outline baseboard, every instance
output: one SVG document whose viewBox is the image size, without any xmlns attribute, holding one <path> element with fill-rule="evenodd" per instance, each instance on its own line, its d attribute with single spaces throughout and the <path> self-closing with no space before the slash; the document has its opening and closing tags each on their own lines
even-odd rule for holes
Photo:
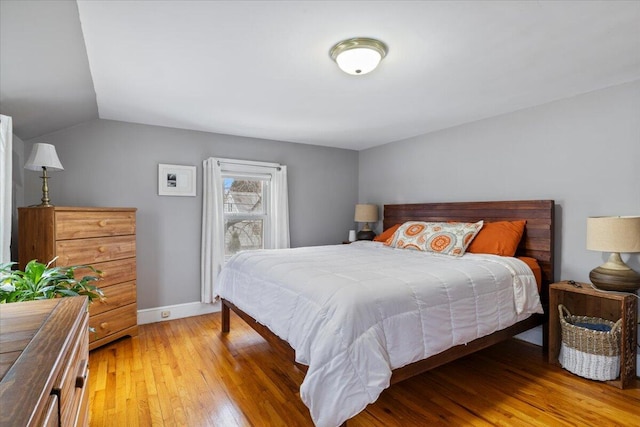
<svg viewBox="0 0 640 427">
<path fill-rule="evenodd" d="M 188 303 L 138 310 L 137 315 L 138 325 L 170 320 L 217 312 L 221 310 L 221 305 L 218 300 L 216 303 L 208 304 L 197 302 Z M 168 314 L 169 315 L 163 317 L 163 313 Z"/>
</svg>

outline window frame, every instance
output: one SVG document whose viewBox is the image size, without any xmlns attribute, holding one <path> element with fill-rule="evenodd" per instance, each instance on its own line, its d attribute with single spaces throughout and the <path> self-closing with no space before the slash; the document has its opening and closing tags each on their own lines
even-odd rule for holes
<svg viewBox="0 0 640 427">
<path fill-rule="evenodd" d="M 227 212 L 224 208 L 224 199 L 222 215 L 223 219 L 223 224 L 226 224 L 228 218 L 244 220 L 262 220 L 262 249 L 268 249 L 273 248 L 273 224 L 271 204 L 272 181 L 274 178 L 274 172 L 269 171 L 262 163 L 248 161 L 244 162 L 239 161 L 225 162 L 221 160 L 222 194 L 225 195 L 224 181 L 229 178 L 238 179 L 255 180 L 262 181 L 262 212 L 254 214 L 248 213 L 237 213 Z M 223 239 L 225 263 L 233 254 L 227 253 L 226 236 L 226 228 Z"/>
<path fill-rule="evenodd" d="M 261 204 L 262 208 L 260 212 L 253 213 L 247 212 L 230 212 L 224 209 L 224 199 L 223 202 L 223 213 L 222 211 L 223 223 L 226 225 L 229 219 L 244 221 L 243 220 L 249 221 L 258 220 L 262 221 L 262 249 L 267 249 L 272 247 L 271 235 L 272 235 L 271 228 L 272 222 L 270 212 L 270 196 L 271 186 L 270 179 L 263 174 L 260 176 L 253 174 L 241 174 L 229 172 L 222 172 L 223 184 L 223 195 L 225 194 L 224 179 L 232 178 L 235 180 L 243 180 L 260 181 L 262 184 Z M 229 259 L 233 254 L 227 253 L 226 236 L 226 228 L 225 231 L 225 260 Z"/>
</svg>

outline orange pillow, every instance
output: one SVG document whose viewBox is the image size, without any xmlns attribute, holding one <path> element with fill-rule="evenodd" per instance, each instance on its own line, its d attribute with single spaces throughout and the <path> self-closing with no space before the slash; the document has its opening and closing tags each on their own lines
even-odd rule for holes
<svg viewBox="0 0 640 427">
<path fill-rule="evenodd" d="M 520 221 L 502 221 L 486 223 L 468 247 L 466 252 L 475 253 L 491 254 L 514 257 L 523 234 L 526 221 L 521 219 Z"/>
<path fill-rule="evenodd" d="M 535 277 L 539 292 L 541 289 L 542 279 L 542 275 L 541 268 L 538 262 L 535 258 L 521 256 L 523 257 L 516 257 L 526 263 L 531 269 Z"/>
<path fill-rule="evenodd" d="M 374 241 L 380 242 L 384 242 L 391 237 L 400 226 L 402 224 L 397 224 L 390 227 L 384 231 L 378 236 L 374 237 Z"/>
</svg>

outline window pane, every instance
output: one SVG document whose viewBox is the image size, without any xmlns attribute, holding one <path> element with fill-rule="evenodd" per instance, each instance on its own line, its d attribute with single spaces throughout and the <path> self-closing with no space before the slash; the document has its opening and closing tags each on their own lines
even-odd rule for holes
<svg viewBox="0 0 640 427">
<path fill-rule="evenodd" d="M 263 219 L 242 220 L 225 218 L 225 256 L 229 257 L 242 250 L 263 249 Z"/>
<path fill-rule="evenodd" d="M 263 181 L 243 178 L 242 179 L 230 178 L 224 178 L 223 184 L 224 188 L 224 201 L 224 213 L 255 213 L 262 214 L 264 210 L 263 203 Z"/>
</svg>

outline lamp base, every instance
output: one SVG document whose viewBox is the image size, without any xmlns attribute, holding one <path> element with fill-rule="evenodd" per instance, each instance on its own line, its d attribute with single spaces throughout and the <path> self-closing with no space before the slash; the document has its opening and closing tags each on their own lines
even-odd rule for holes
<svg viewBox="0 0 640 427">
<path fill-rule="evenodd" d="M 54 206 L 49 203 L 50 201 L 49 197 L 48 182 L 47 168 L 44 166 L 42 166 L 43 175 L 41 177 L 43 181 L 42 187 L 42 191 L 43 195 L 41 199 L 41 203 L 42 202 L 39 206 L 44 207 L 49 207 Z"/>
<path fill-rule="evenodd" d="M 592 283 L 600 289 L 606 290 L 626 292 L 635 293 L 640 287 L 640 274 L 629 268 L 624 270 L 603 268 L 604 267 L 597 267 L 590 272 L 589 277 Z"/>
<path fill-rule="evenodd" d="M 357 240 L 369 240 L 369 241 L 373 240 L 376 235 L 372 230 L 363 230 L 365 229 L 361 230 L 357 233 Z"/>
</svg>

